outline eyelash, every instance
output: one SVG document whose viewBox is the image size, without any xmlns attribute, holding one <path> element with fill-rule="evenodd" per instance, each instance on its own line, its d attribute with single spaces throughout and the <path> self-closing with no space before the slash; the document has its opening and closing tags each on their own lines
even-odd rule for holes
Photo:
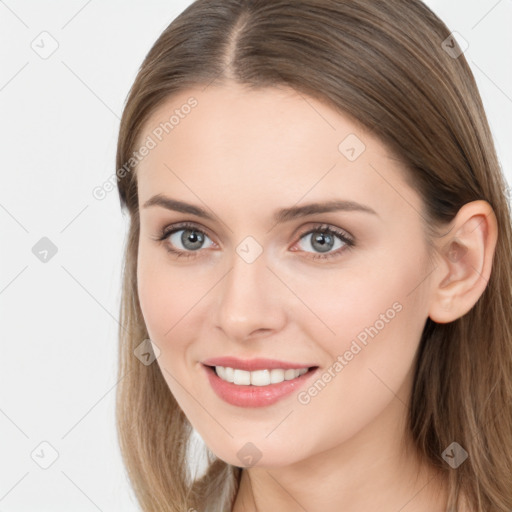
<svg viewBox="0 0 512 512">
<path fill-rule="evenodd" d="M 299 240 L 308 235 L 318 232 L 324 234 L 337 236 L 345 245 L 335 251 L 324 254 L 316 254 L 308 257 L 315 260 L 319 259 L 323 260 L 338 256 L 346 250 L 350 250 L 355 244 L 354 240 L 346 233 L 332 226 L 324 224 L 319 224 L 299 235 Z M 159 242 L 163 242 L 171 235 L 179 231 L 185 230 L 189 230 L 200 233 L 206 237 L 210 238 L 206 232 L 193 223 L 187 222 L 164 227 L 161 232 L 154 240 Z M 166 250 L 178 258 L 184 257 L 185 258 L 195 257 L 194 253 L 200 252 L 200 250 L 194 251 L 183 251 L 172 248 L 169 244 L 165 244 Z"/>
</svg>

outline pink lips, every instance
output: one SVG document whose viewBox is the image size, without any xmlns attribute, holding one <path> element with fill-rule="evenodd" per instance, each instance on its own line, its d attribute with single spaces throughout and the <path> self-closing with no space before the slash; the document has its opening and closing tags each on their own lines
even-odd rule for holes
<svg viewBox="0 0 512 512">
<path fill-rule="evenodd" d="M 310 368 L 316 365 L 312 364 L 306 364 L 289 362 L 260 358 L 245 360 L 239 359 L 235 357 L 228 356 L 226 357 L 221 357 L 208 359 L 201 362 L 205 365 L 210 366 L 218 366 L 229 367 L 249 371 L 253 371 L 267 369 L 295 369 Z"/>
<path fill-rule="evenodd" d="M 203 361 L 203 367 L 213 391 L 223 400 L 232 405 L 240 407 L 265 407 L 273 404 L 303 387 L 306 381 L 309 381 L 312 376 L 317 373 L 317 367 L 294 379 L 264 386 L 246 385 L 238 385 L 225 381 L 218 376 L 213 366 L 224 366 L 249 371 L 268 369 L 293 369 L 310 368 L 314 365 L 306 365 L 266 359 L 254 359 L 245 361 L 232 357 L 214 358 Z"/>
</svg>

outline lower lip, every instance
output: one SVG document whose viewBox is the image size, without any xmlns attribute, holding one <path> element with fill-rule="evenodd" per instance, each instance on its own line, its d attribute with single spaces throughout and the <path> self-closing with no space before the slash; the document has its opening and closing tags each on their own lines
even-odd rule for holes
<svg viewBox="0 0 512 512">
<path fill-rule="evenodd" d="M 222 380 L 216 373 L 214 368 L 204 365 L 202 365 L 206 372 L 210 383 L 214 391 L 218 396 L 229 404 L 241 407 L 263 407 L 271 405 L 301 388 L 307 380 L 317 372 L 317 367 L 294 379 L 264 386 L 244 385 L 238 385 Z"/>
</svg>

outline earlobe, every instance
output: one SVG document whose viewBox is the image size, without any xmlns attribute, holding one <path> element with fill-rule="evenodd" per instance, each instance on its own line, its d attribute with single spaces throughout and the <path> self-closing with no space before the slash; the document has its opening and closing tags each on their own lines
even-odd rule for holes
<svg viewBox="0 0 512 512">
<path fill-rule="evenodd" d="M 496 217 L 490 204 L 482 200 L 478 200 L 466 204 L 461 208 L 452 222 L 452 227 L 448 235 L 443 236 L 438 242 L 438 262 L 437 269 L 433 274 L 431 303 L 429 313 L 429 318 L 438 323 L 447 323 L 453 321 L 467 313 L 475 304 L 486 288 L 491 272 L 498 231 Z"/>
</svg>

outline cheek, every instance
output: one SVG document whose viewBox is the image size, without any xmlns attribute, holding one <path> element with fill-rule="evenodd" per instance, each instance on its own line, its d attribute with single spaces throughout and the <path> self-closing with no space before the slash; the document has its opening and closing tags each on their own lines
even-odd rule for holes
<svg viewBox="0 0 512 512">
<path fill-rule="evenodd" d="M 139 251 L 137 273 L 137 282 L 139 299 L 146 326 L 152 339 L 159 341 L 172 337 L 173 331 L 179 327 L 188 312 L 201 297 L 201 288 L 197 279 L 190 272 L 177 268 L 173 268 L 167 258 L 167 253 L 164 248 L 154 248 L 140 244 Z"/>
<path fill-rule="evenodd" d="M 340 268 L 323 269 L 281 268 L 280 276 L 294 293 L 296 297 L 290 304 L 290 321 L 298 323 L 308 335 L 303 338 L 313 340 L 325 348 L 332 358 L 349 349 L 352 339 L 357 338 L 363 343 L 369 337 L 368 328 L 375 325 L 381 339 L 383 331 L 389 331 L 390 324 L 398 324 L 405 315 L 401 313 L 407 310 L 407 316 L 416 314 L 419 319 L 424 313 L 424 299 L 419 285 L 427 273 L 426 267 L 419 263 L 421 255 L 417 254 L 410 258 L 404 258 L 402 250 L 385 247 L 379 252 L 372 253 L 370 262 L 363 259 L 353 263 L 349 258 L 347 264 L 340 263 Z"/>
<path fill-rule="evenodd" d="M 164 248 L 140 247 L 139 249 L 137 277 L 139 300 L 146 327 L 150 338 L 158 347 L 160 354 L 157 361 L 174 395 L 179 395 L 180 391 L 169 378 L 168 372 L 182 381 L 190 380 L 190 373 L 194 362 L 190 351 L 198 339 L 205 320 L 208 316 L 204 310 L 204 305 L 208 299 L 205 295 L 210 289 L 213 294 L 216 277 L 208 268 L 192 265 L 188 266 L 171 263 Z"/>
<path fill-rule="evenodd" d="M 400 389 L 413 363 L 427 315 L 427 300 L 426 289 L 422 282 L 428 271 L 426 264 L 418 263 L 423 257 L 418 253 L 415 258 L 403 258 L 397 253 L 389 253 L 387 258 L 382 257 L 380 266 L 372 265 L 365 266 L 365 272 L 347 271 L 347 279 L 337 287 L 326 282 L 320 284 L 327 293 L 310 295 L 311 303 L 324 305 L 318 311 L 324 320 L 336 333 L 325 339 L 324 345 L 330 357 L 330 366 L 340 362 L 332 370 L 336 377 L 331 379 L 334 383 L 319 402 L 326 400 L 342 401 L 349 411 L 359 411 L 361 418 L 373 408 L 377 409 Z"/>
<path fill-rule="evenodd" d="M 387 250 L 380 255 L 379 264 L 365 264 L 360 267 L 345 269 L 337 276 L 318 273 L 315 280 L 308 278 L 295 279 L 294 290 L 310 304 L 315 315 L 310 314 L 299 316 L 296 310 L 296 321 L 300 322 L 301 330 L 307 333 L 303 338 L 314 341 L 313 347 L 322 347 L 324 356 L 322 366 L 330 370 L 332 375 L 326 375 L 326 380 L 333 383 L 326 386 L 331 391 L 322 392 L 322 398 L 318 399 L 319 411 L 331 401 L 341 401 L 352 411 L 359 410 L 364 417 L 363 408 L 368 406 L 371 396 L 379 397 L 374 405 L 378 407 L 379 400 L 389 400 L 391 389 L 397 392 L 411 368 L 427 315 L 426 287 L 421 284 L 429 269 L 421 261 L 425 259 L 419 253 L 407 258 L 403 257 L 404 252 Z"/>
<path fill-rule="evenodd" d="M 139 301 L 147 329 L 151 339 L 158 343 L 162 338 L 163 334 L 172 326 L 170 315 L 173 310 L 173 295 L 168 292 L 168 284 L 165 273 L 161 272 L 160 265 L 154 263 L 151 257 L 150 251 L 140 248 L 139 252 L 137 274 L 137 281 Z"/>
<path fill-rule="evenodd" d="M 363 429 L 386 410 L 403 411 L 407 404 L 410 374 L 425 320 L 424 300 L 421 289 L 418 285 L 418 269 L 413 265 L 401 265 L 399 271 L 394 272 L 389 267 L 378 272 L 369 272 L 345 283 L 347 287 L 342 292 L 326 285 L 323 289 L 330 293 L 309 295 L 312 304 L 324 306 L 316 311 L 337 334 L 329 337 L 310 334 L 317 344 L 323 347 L 328 356 L 318 380 L 314 381 L 297 396 L 298 412 L 305 418 L 328 418 L 321 427 L 322 435 L 316 437 L 308 448 L 312 452 L 325 450 L 337 443 L 347 439 Z M 283 429 L 281 442 L 286 443 L 286 431 Z"/>
</svg>

